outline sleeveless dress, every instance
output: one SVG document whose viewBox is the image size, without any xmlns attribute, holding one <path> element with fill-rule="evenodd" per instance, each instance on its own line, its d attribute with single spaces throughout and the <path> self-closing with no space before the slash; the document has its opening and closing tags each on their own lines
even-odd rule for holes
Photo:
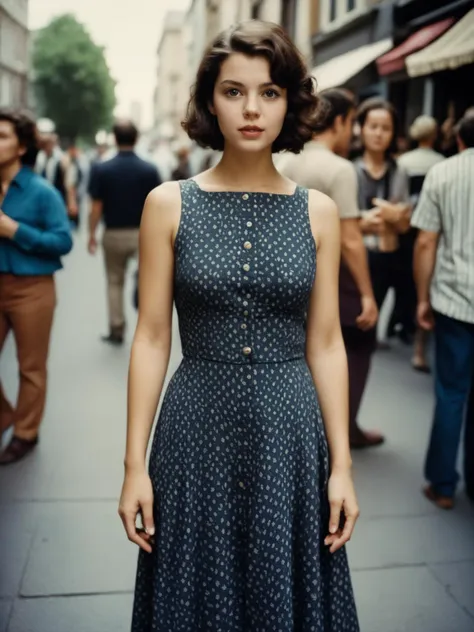
<svg viewBox="0 0 474 632">
<path fill-rule="evenodd" d="M 331 555 L 324 543 L 329 521 L 327 490 L 329 467 L 327 443 L 314 383 L 305 359 L 305 328 L 308 304 L 316 267 L 316 251 L 308 214 L 308 190 L 297 187 L 293 195 L 203 191 L 193 179 L 180 182 L 182 203 L 181 220 L 175 244 L 174 297 L 178 313 L 183 359 L 168 385 L 152 443 L 149 471 L 154 489 L 156 540 L 152 553 L 139 552 L 132 626 L 132 632 L 358 632 L 359 628 L 345 548 Z"/>
</svg>

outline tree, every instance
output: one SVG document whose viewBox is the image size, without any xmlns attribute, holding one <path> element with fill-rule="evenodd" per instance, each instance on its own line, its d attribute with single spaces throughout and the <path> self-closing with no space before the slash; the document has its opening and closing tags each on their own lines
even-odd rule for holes
<svg viewBox="0 0 474 632">
<path fill-rule="evenodd" d="M 38 32 L 33 47 L 33 66 L 35 93 L 41 115 L 52 119 L 55 123 L 58 134 L 63 138 L 74 140 L 78 138 L 93 139 L 98 129 L 110 127 L 116 101 L 115 96 L 115 83 L 110 74 L 105 58 L 103 49 L 94 43 L 83 25 L 72 14 L 66 14 L 52 20 L 50 24 Z"/>
</svg>

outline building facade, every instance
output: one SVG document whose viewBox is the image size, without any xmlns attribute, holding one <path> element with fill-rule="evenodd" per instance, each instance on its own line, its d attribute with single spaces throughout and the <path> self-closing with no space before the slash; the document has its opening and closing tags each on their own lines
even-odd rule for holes
<svg viewBox="0 0 474 632">
<path fill-rule="evenodd" d="M 29 33 L 27 24 L 28 12 L 28 0 L 0 0 L 0 104 L 4 106 L 26 106 L 28 102 L 28 83 Z"/>
</svg>

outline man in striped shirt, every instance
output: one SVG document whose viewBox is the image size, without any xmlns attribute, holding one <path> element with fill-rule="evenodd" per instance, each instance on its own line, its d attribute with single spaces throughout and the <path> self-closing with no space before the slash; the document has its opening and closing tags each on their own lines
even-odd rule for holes
<svg viewBox="0 0 474 632">
<path fill-rule="evenodd" d="M 474 377 L 474 116 L 465 116 L 458 128 L 459 154 L 434 166 L 426 177 L 419 202 L 412 219 L 412 225 L 420 229 L 415 248 L 414 269 L 418 298 L 418 321 L 421 327 L 427 330 L 434 328 L 436 364 L 435 386 L 436 402 L 431 438 L 425 465 L 425 476 L 429 484 L 424 491 L 425 495 L 441 508 L 451 509 L 454 505 L 454 495 L 459 476 L 456 470 L 456 461 L 464 415 Z M 464 470 L 467 493 L 474 499 L 474 410 L 469 410 L 466 419 Z"/>
</svg>

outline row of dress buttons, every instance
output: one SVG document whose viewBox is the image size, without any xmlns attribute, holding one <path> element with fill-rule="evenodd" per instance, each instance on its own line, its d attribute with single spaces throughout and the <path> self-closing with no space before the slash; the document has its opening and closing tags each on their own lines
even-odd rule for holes
<svg viewBox="0 0 474 632">
<path fill-rule="evenodd" d="M 242 350 L 243 354 L 248 356 L 253 352 L 250 346 L 246 346 Z M 252 249 L 252 243 L 249 241 L 244 241 L 243 247 L 247 250 Z M 250 271 L 250 264 L 246 263 L 243 266 L 243 270 L 246 272 Z M 245 192 L 242 196 L 242 199 L 246 201 L 249 199 L 249 195 Z M 246 222 L 246 226 L 250 229 L 253 225 L 250 220 Z M 247 324 L 242 322 L 241 327 L 242 330 L 247 330 Z M 249 313 L 247 309 L 244 312 L 244 316 L 248 316 Z M 244 306 L 248 306 L 247 301 L 244 301 Z M 248 276 L 244 276 L 244 280 L 248 280 Z M 247 295 L 247 298 L 250 298 L 250 295 Z"/>
</svg>

